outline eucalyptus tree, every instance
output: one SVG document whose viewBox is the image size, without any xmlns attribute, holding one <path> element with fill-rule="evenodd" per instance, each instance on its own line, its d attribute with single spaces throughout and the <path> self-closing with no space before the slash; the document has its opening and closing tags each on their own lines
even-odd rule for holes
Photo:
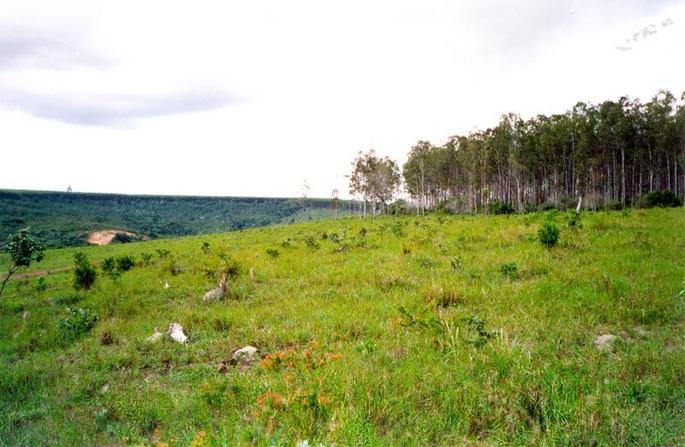
<svg viewBox="0 0 685 447">
<path fill-rule="evenodd" d="M 362 198 L 364 205 L 364 214 L 366 214 L 366 203 L 371 202 L 373 215 L 377 212 L 379 207 L 384 211 L 388 202 L 390 202 L 398 190 L 401 182 L 401 176 L 397 163 L 388 157 L 381 157 L 377 156 L 374 150 L 370 150 L 365 153 L 360 151 L 355 159 L 352 163 L 352 171 L 349 177 L 349 190 L 351 194 Z"/>
<path fill-rule="evenodd" d="M 579 102 L 563 114 L 539 115 L 523 121 L 517 114 L 504 114 L 496 127 L 450 137 L 445 145 L 436 146 L 427 141 L 420 141 L 410 149 L 403 171 L 407 193 L 420 204 L 419 210 L 434 206 L 445 199 L 467 212 L 480 212 L 493 200 L 515 204 L 519 210 L 544 204 L 569 206 L 582 197 L 586 206 L 595 208 L 618 203 L 624 205 L 634 204 L 643 193 L 668 189 L 680 196 L 685 195 L 685 93 L 678 102 L 669 91 L 659 91 L 647 104 L 625 97 L 596 104 Z"/>
</svg>

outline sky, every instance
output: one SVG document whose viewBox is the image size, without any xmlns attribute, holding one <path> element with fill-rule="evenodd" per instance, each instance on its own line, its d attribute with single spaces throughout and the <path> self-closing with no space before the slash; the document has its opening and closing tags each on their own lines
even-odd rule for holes
<svg viewBox="0 0 685 447">
<path fill-rule="evenodd" d="M 207 1 L 0 0 L 0 188 L 74 191 L 155 194 L 297 197 L 305 193 L 311 197 L 330 197 L 334 188 L 347 197 L 347 175 L 357 151 L 373 149 L 403 164 L 412 145 L 420 139 L 442 144 L 449 136 L 492 127 L 503 113 L 515 112 L 526 118 L 542 113 L 562 113 L 578 101 L 600 102 L 626 95 L 648 101 L 659 89 L 670 89 L 678 98 L 685 89 L 683 46 L 685 42 L 685 0 L 579 0 L 566 2 L 470 0 L 304 1 L 295 0 Z"/>
</svg>

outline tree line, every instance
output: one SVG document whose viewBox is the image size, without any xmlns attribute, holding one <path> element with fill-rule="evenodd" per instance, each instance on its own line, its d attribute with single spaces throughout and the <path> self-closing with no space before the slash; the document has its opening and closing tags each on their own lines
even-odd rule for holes
<svg viewBox="0 0 685 447">
<path fill-rule="evenodd" d="M 680 197 L 685 196 L 685 92 L 678 101 L 670 91 L 661 90 L 647 103 L 625 97 L 596 104 L 579 102 L 563 114 L 539 115 L 526 120 L 513 113 L 503 115 L 496 127 L 449 137 L 444 145 L 434 145 L 427 141 L 420 141 L 412 147 L 401 171 L 395 161 L 377 156 L 373 151 L 362 153 L 355 159 L 350 177 L 350 193 L 371 205 L 373 210 L 385 210 L 389 200 L 398 192 L 402 179 L 406 191 L 420 209 L 444 206 L 456 211 L 474 213 L 486 211 L 495 203 L 510 205 L 519 212 L 547 206 L 569 207 L 581 199 L 584 207 L 595 209 L 606 207 L 635 206 L 648 194 L 668 190 Z"/>
</svg>

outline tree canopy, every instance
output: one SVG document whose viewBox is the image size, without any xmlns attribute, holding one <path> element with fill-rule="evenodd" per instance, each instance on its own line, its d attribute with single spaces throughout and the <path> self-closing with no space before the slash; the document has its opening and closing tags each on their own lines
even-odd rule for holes
<svg viewBox="0 0 685 447">
<path fill-rule="evenodd" d="M 585 206 L 596 208 L 613 203 L 631 206 L 644 194 L 662 190 L 671 190 L 678 196 L 685 196 L 685 94 L 679 102 L 669 91 L 661 91 L 646 103 L 624 97 L 599 104 L 578 103 L 563 114 L 541 115 L 525 120 L 513 113 L 503 115 L 495 127 L 449 138 L 444 145 L 436 146 L 427 141 L 419 141 L 410 151 L 403 172 L 407 193 L 424 208 L 447 200 L 454 209 L 467 212 L 483 212 L 494 201 L 513 204 L 520 212 L 529 207 L 569 205 L 582 196 Z"/>
</svg>

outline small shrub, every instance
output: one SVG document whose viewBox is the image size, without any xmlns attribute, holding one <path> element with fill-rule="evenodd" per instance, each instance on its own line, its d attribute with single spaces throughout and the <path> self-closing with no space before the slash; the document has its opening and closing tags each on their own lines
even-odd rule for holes
<svg viewBox="0 0 685 447">
<path fill-rule="evenodd" d="M 446 200 L 443 200 L 439 202 L 435 208 L 436 213 L 440 215 L 447 215 L 452 214 L 454 213 L 454 209 L 450 206 L 450 201 Z"/>
<path fill-rule="evenodd" d="M 150 266 L 153 255 L 152 254 L 147 252 L 144 252 L 140 254 L 141 259 L 140 264 L 140 266 Z"/>
<path fill-rule="evenodd" d="M 391 289 L 396 288 L 404 289 L 409 287 L 411 285 L 400 276 L 396 275 L 389 275 L 391 276 L 384 277 L 378 280 L 377 283 L 378 286 L 383 293 L 388 293 Z"/>
<path fill-rule="evenodd" d="M 610 200 L 604 205 L 605 210 L 610 211 L 619 211 L 624 209 L 624 205 L 621 201 L 615 200 Z"/>
<path fill-rule="evenodd" d="M 486 330 L 486 321 L 482 319 L 476 315 L 469 317 L 465 317 L 463 320 L 466 324 L 470 332 L 476 336 L 467 341 L 471 343 L 476 347 L 481 347 L 485 345 L 489 339 L 491 339 L 494 335 L 494 334 Z"/>
<path fill-rule="evenodd" d="M 512 214 L 515 213 L 515 209 L 513 205 L 509 203 L 500 201 L 493 201 L 489 206 L 489 211 L 491 214 L 502 215 Z"/>
<path fill-rule="evenodd" d="M 220 266 L 220 271 L 226 273 L 229 278 L 233 278 L 237 277 L 240 273 L 241 269 L 241 265 L 230 255 L 225 255 L 227 256 L 222 257 L 222 262 Z"/>
<path fill-rule="evenodd" d="M 632 245 L 637 248 L 645 250 L 651 248 L 651 243 L 648 234 L 639 230 L 635 235 L 634 239 L 632 241 Z"/>
<path fill-rule="evenodd" d="M 580 228 L 581 226 L 581 213 L 576 213 L 574 209 L 573 211 L 569 211 L 566 216 L 566 225 L 570 228 Z"/>
<path fill-rule="evenodd" d="M 314 236 L 310 235 L 309 235 L 304 238 L 304 242 L 306 246 L 310 248 L 315 250 L 320 248 L 319 244 L 316 240 Z"/>
<path fill-rule="evenodd" d="M 524 204 L 524 213 L 528 214 L 533 213 L 538 211 L 538 207 L 533 203 L 528 202 Z"/>
<path fill-rule="evenodd" d="M 116 233 L 112 240 L 113 243 L 127 243 L 141 240 L 141 238 L 135 235 L 124 233 Z"/>
<path fill-rule="evenodd" d="M 671 190 L 664 190 L 662 191 L 657 191 L 646 194 L 640 197 L 637 202 L 637 206 L 641 208 L 664 207 L 678 207 L 683 206 L 683 199 L 679 197 Z"/>
<path fill-rule="evenodd" d="M 548 247 L 552 247 L 557 244 L 560 232 L 559 228 L 554 224 L 546 220 L 542 225 L 538 231 L 538 239 L 544 246 Z"/>
<path fill-rule="evenodd" d="M 399 221 L 398 221 L 391 223 L 391 230 L 394 236 L 399 237 L 404 237 L 405 233 L 403 227 L 403 223 Z"/>
<path fill-rule="evenodd" d="M 119 269 L 117 267 L 117 263 L 115 257 L 109 257 L 103 260 L 101 267 L 102 272 L 114 280 L 118 279 L 120 275 Z"/>
<path fill-rule="evenodd" d="M 267 247 L 266 252 L 271 258 L 275 259 L 279 257 L 280 255 L 280 253 L 278 249 L 272 248 L 268 248 Z"/>
<path fill-rule="evenodd" d="M 60 330 L 67 339 L 74 339 L 91 330 L 96 324 L 98 319 L 97 315 L 90 311 L 90 310 L 78 307 L 69 307 L 67 310 L 67 316 L 59 322 Z"/>
<path fill-rule="evenodd" d="M 458 272 L 462 268 L 463 264 L 463 259 L 459 256 L 458 256 L 451 259 L 450 262 L 451 267 L 454 272 Z"/>
<path fill-rule="evenodd" d="M 512 280 L 518 279 L 519 275 L 518 272 L 518 268 L 515 262 L 510 262 L 502 265 L 501 264 L 500 270 L 503 275 Z"/>
<path fill-rule="evenodd" d="M 39 293 L 40 293 L 44 292 L 47 288 L 47 282 L 45 278 L 43 277 L 39 277 L 36 281 L 35 286 L 35 290 Z"/>
<path fill-rule="evenodd" d="M 132 269 L 135 265 L 135 258 L 130 255 L 122 255 L 116 258 L 116 263 L 117 269 L 121 272 L 125 272 Z"/>
<path fill-rule="evenodd" d="M 161 260 L 163 258 L 167 258 L 171 255 L 171 251 L 167 249 L 156 249 L 156 252 L 158 256 Z"/>
<path fill-rule="evenodd" d="M 288 239 L 283 240 L 280 245 L 284 248 L 287 248 L 291 246 L 291 238 L 286 238 Z"/>
<path fill-rule="evenodd" d="M 435 265 L 435 261 L 427 256 L 423 256 L 418 259 L 419 265 L 423 268 L 429 269 L 434 267 Z"/>
<path fill-rule="evenodd" d="M 411 248 L 403 242 L 402 241 L 401 247 L 401 251 L 402 255 L 407 255 L 411 253 Z"/>
<path fill-rule="evenodd" d="M 445 307 L 463 304 L 464 302 L 463 298 L 453 289 L 447 289 L 440 287 L 433 287 L 424 292 L 424 299 L 426 303 L 433 304 L 437 307 Z"/>
<path fill-rule="evenodd" d="M 112 334 L 108 331 L 104 331 L 100 336 L 100 344 L 104 346 L 108 346 L 112 344 L 113 344 L 113 338 Z"/>
<path fill-rule="evenodd" d="M 167 258 L 163 267 L 163 269 L 169 273 L 173 276 L 175 276 L 181 273 L 182 269 L 175 258 L 174 257 L 170 257 L 168 258 Z"/>
<path fill-rule="evenodd" d="M 201 249 L 204 254 L 208 254 L 210 249 L 210 245 L 209 242 L 205 241 L 203 241 L 202 244 Z"/>
<path fill-rule="evenodd" d="M 89 290 L 95 282 L 97 276 L 97 272 L 90 262 L 85 254 L 81 252 L 78 252 L 74 254 L 75 267 L 74 274 L 74 280 L 73 285 L 75 289 Z"/>
</svg>

